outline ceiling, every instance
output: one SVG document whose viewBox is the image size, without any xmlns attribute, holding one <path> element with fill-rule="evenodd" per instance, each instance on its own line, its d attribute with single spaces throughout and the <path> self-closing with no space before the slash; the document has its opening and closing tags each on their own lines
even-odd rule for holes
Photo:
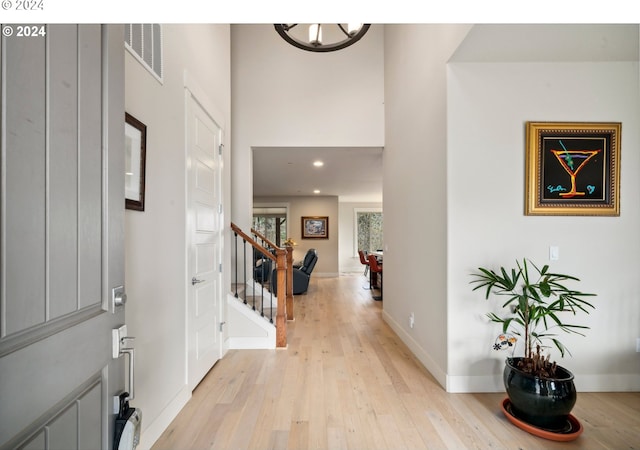
<svg viewBox="0 0 640 450">
<path fill-rule="evenodd" d="M 382 147 L 253 147 L 253 197 L 278 196 L 338 196 L 340 202 L 382 202 Z M 314 161 L 321 161 L 325 164 L 321 167 L 314 167 Z M 319 194 L 314 194 L 314 190 L 320 190 Z"/>
</svg>

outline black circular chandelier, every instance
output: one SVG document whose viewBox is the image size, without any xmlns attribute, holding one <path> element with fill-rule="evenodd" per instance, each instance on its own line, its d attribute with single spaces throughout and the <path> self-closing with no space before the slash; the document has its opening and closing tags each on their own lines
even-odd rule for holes
<svg viewBox="0 0 640 450">
<path fill-rule="evenodd" d="M 329 52 L 339 50 L 348 47 L 361 39 L 372 25 L 368 24 L 275 24 L 274 26 L 279 35 L 287 42 L 296 47 L 307 51 L 316 52 Z"/>
</svg>

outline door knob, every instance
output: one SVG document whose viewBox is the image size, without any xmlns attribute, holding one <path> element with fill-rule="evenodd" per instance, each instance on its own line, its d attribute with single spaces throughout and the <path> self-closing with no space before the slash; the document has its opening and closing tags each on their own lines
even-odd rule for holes
<svg viewBox="0 0 640 450">
<path fill-rule="evenodd" d="M 112 289 L 112 302 L 114 310 L 116 308 L 114 307 L 124 306 L 127 300 L 127 296 L 124 289 L 124 286 L 119 286 Z"/>
<path fill-rule="evenodd" d="M 196 284 L 204 282 L 206 280 L 202 280 L 195 278 L 197 277 L 192 277 L 192 281 L 191 279 L 192 285 L 196 285 Z"/>
</svg>

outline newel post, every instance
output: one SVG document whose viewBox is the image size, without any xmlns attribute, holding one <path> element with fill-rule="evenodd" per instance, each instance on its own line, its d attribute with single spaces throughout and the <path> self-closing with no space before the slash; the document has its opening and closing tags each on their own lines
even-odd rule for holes
<svg viewBox="0 0 640 450">
<path fill-rule="evenodd" d="M 286 347 L 287 345 L 285 310 L 286 282 L 286 251 L 279 248 L 276 251 L 277 289 L 277 301 L 276 324 L 276 347 Z"/>
<path fill-rule="evenodd" d="M 287 260 L 286 271 L 286 316 L 287 320 L 294 320 L 293 292 L 293 247 L 289 246 L 286 247 L 287 253 L 286 262 Z"/>
</svg>

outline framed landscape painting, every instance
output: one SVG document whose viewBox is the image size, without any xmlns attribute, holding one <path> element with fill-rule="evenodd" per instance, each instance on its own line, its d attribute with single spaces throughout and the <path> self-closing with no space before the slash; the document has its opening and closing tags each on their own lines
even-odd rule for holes
<svg viewBox="0 0 640 450">
<path fill-rule="evenodd" d="M 301 218 L 301 235 L 303 239 L 328 239 L 328 223 L 329 219 L 328 216 L 314 216 L 312 217 L 308 216 Z"/>
<path fill-rule="evenodd" d="M 620 144 L 621 123 L 541 122 L 526 122 L 526 182 L 525 215 L 552 215 L 619 216 L 620 212 L 619 202 Z"/>
</svg>

